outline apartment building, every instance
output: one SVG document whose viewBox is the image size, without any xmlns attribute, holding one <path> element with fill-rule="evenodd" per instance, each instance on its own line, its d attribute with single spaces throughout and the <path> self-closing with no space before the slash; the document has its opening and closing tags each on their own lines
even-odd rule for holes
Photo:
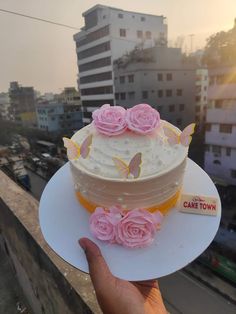
<svg viewBox="0 0 236 314">
<path fill-rule="evenodd" d="M 204 163 L 205 169 L 210 175 L 216 183 L 220 182 L 226 185 L 236 185 L 236 107 L 236 67 L 223 67 L 209 70 L 208 109 L 207 107 L 205 140 L 205 159 Z"/>
<path fill-rule="evenodd" d="M 145 48 L 157 45 L 167 45 L 167 27 L 164 16 L 158 16 L 127 11 L 106 6 L 101 5 L 97 5 L 82 13 L 86 23 L 79 33 L 74 35 L 76 46 L 79 75 L 79 87 L 83 109 L 83 122 L 86 124 L 90 122 L 92 113 L 95 109 L 106 103 L 115 104 L 114 70 L 113 61 L 132 50 L 137 46 L 141 46 Z"/>
<path fill-rule="evenodd" d="M 206 118 L 207 99 L 208 93 L 208 86 L 209 82 L 208 75 L 208 69 L 204 68 L 198 68 L 196 72 L 196 97 L 195 116 L 195 120 L 197 124 L 198 130 L 202 130 L 204 126 Z"/>
<path fill-rule="evenodd" d="M 25 127 L 36 127 L 36 123 L 35 100 L 35 92 L 33 87 L 23 87 L 16 82 L 12 82 L 11 81 L 9 90 L 10 106 L 10 113 L 13 117 L 14 121 L 21 125 Z"/>
<path fill-rule="evenodd" d="M 82 127 L 82 114 L 80 106 L 75 106 L 74 104 L 64 103 L 59 102 L 55 100 L 51 101 L 39 101 L 36 107 L 37 119 L 38 129 L 49 132 L 58 133 L 64 130 L 68 130 L 75 131 Z"/>
<path fill-rule="evenodd" d="M 0 93 L 0 119 L 6 120 L 10 120 L 11 119 L 10 110 L 10 103 L 9 94 L 7 93 Z"/>
<path fill-rule="evenodd" d="M 160 112 L 161 118 L 170 122 L 180 128 L 183 128 L 190 123 L 195 122 L 195 93 L 196 65 L 183 63 L 181 49 L 177 48 L 158 47 L 143 49 L 136 49 L 116 61 L 114 70 L 115 76 L 115 92 L 116 105 L 120 105 L 128 108 L 140 103 L 147 103 L 153 106 Z"/>
</svg>

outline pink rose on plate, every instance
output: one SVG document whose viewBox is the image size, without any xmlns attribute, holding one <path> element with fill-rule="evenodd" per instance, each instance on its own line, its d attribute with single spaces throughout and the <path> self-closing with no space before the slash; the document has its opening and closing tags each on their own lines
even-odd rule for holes
<svg viewBox="0 0 236 314">
<path fill-rule="evenodd" d="M 91 232 L 97 239 L 111 243 L 115 243 L 116 241 L 116 230 L 115 226 L 119 220 L 120 219 L 120 215 L 116 215 L 113 213 L 106 211 L 101 207 L 97 207 L 94 212 L 90 217 L 89 221 L 90 229 Z"/>
<path fill-rule="evenodd" d="M 109 136 L 113 136 L 121 134 L 127 129 L 126 118 L 125 120 L 126 115 L 126 111 L 123 107 L 117 106 L 111 106 L 108 104 L 104 104 L 101 108 L 94 111 L 92 115 L 93 119 L 93 122 L 97 130 L 101 133 Z"/>
<path fill-rule="evenodd" d="M 140 134 L 146 134 L 150 133 L 160 125 L 160 117 L 159 112 L 147 104 L 139 104 L 127 110 L 126 116 L 126 120 L 128 128 L 133 131 Z"/>
<path fill-rule="evenodd" d="M 119 222 L 116 227 L 117 238 L 116 239 L 117 243 L 121 244 L 126 247 L 133 248 L 139 248 L 144 247 L 150 245 L 153 241 L 157 228 L 161 221 L 161 216 L 156 215 L 142 209 L 136 209 L 128 212 Z"/>
</svg>

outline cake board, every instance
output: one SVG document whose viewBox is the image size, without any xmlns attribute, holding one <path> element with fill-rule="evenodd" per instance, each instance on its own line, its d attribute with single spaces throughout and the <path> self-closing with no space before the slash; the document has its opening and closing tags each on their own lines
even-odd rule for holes
<svg viewBox="0 0 236 314">
<path fill-rule="evenodd" d="M 47 184 L 41 198 L 39 208 L 39 218 L 41 230 L 46 241 L 53 250 L 63 259 L 70 264 L 84 272 L 88 272 L 88 267 L 84 252 L 78 244 L 78 240 L 82 237 L 87 237 L 93 241 L 99 246 L 104 257 L 112 273 L 119 278 L 131 281 L 138 281 L 159 278 L 163 276 L 168 275 L 184 267 L 195 259 L 207 248 L 214 238 L 219 226 L 221 215 L 221 207 L 219 195 L 215 186 L 210 178 L 198 165 L 188 158 L 183 185 L 183 193 L 217 197 L 219 208 L 217 216 L 212 216 L 198 215 L 180 212 L 175 206 L 165 217 L 160 230 L 156 234 L 153 244 L 148 247 L 140 249 L 130 249 L 114 244 L 108 244 L 95 239 L 91 234 L 89 230 L 89 214 L 78 202 L 75 195 L 72 177 L 70 171 L 69 162 L 59 169 Z"/>
</svg>

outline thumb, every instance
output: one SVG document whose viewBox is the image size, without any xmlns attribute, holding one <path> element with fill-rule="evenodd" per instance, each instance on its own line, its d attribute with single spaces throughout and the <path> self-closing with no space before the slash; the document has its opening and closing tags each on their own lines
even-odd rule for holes
<svg viewBox="0 0 236 314">
<path fill-rule="evenodd" d="M 107 285 L 108 280 L 110 280 L 113 276 L 110 271 L 108 266 L 105 261 L 98 246 L 93 242 L 87 238 L 81 238 L 79 241 L 80 246 L 81 246 L 85 253 L 89 268 L 89 271 L 95 290 L 101 289 L 103 285 Z"/>
</svg>

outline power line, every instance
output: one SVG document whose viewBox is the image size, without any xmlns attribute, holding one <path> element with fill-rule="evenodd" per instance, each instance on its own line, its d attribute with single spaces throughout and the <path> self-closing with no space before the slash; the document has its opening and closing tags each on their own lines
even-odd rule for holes
<svg viewBox="0 0 236 314">
<path fill-rule="evenodd" d="M 19 16 L 35 20 L 48 23 L 59 26 L 68 28 L 76 30 L 80 30 L 79 28 L 75 27 L 60 23 L 55 22 L 32 16 L 23 14 L 16 12 L 11 11 L 3 9 L 0 9 L 1 12 L 8 13 Z"/>
</svg>

